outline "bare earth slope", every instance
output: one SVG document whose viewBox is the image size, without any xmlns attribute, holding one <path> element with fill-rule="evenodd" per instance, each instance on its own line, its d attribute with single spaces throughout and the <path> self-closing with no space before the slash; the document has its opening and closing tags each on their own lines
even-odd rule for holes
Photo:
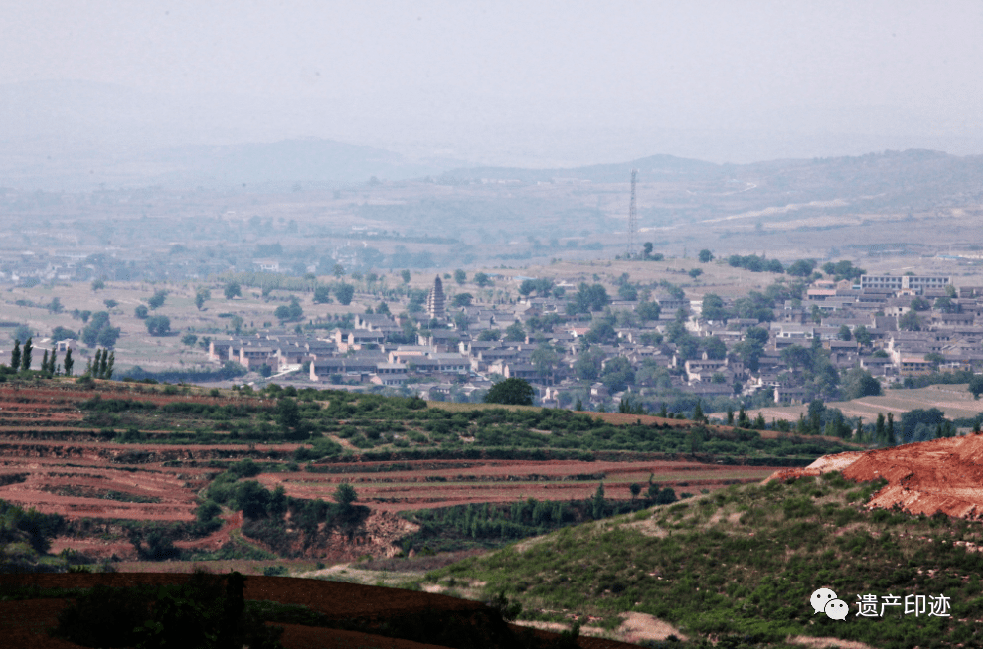
<svg viewBox="0 0 983 649">
<path fill-rule="evenodd" d="M 869 503 L 870 507 L 891 508 L 897 505 L 910 513 L 931 515 L 941 511 L 950 516 L 972 520 L 983 519 L 983 435 L 947 438 L 863 452 L 851 452 L 825 456 L 804 468 L 779 470 L 765 480 L 784 479 L 806 475 L 817 475 L 830 471 L 841 471 L 846 478 L 861 481 L 885 478 L 890 483 L 877 493 Z"/>
</svg>

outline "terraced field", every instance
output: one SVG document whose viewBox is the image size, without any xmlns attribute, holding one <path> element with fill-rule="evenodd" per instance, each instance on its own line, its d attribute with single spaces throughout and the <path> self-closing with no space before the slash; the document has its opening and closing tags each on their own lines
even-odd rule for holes
<svg viewBox="0 0 983 649">
<path fill-rule="evenodd" d="M 370 510 L 365 537 L 386 536 L 372 541 L 390 553 L 404 526 L 387 517 L 406 511 L 486 503 L 497 504 L 529 501 L 586 501 L 603 482 L 607 500 L 633 501 L 630 485 L 699 493 L 738 483 L 759 481 L 782 467 L 807 464 L 798 448 L 834 448 L 830 440 L 803 440 L 727 454 L 642 451 L 640 446 L 682 448 L 694 422 L 633 415 L 590 416 L 559 411 L 481 408 L 466 410 L 438 407 L 407 409 L 406 400 L 331 393 L 305 394 L 294 400 L 275 393 L 251 394 L 173 386 L 100 381 L 87 385 L 67 379 L 14 381 L 0 385 L 0 500 L 66 518 L 70 530 L 53 541 L 53 552 L 70 549 L 95 557 L 139 558 L 128 534 L 132 523 L 190 529 L 213 481 L 233 464 L 248 459 L 257 464 L 252 478 L 271 493 L 280 485 L 286 497 L 306 502 L 332 501 L 340 483 L 349 483 L 357 490 L 357 504 Z M 215 551 L 235 545 L 240 549 L 267 547 L 243 534 L 243 515 L 232 500 L 221 509 L 221 527 L 206 534 L 175 534 L 174 548 Z M 742 440 L 765 439 L 755 433 L 703 427 L 700 434 L 721 448 L 733 448 Z M 294 424 L 310 431 L 297 440 L 282 418 L 283 403 L 301 408 Z M 769 464 L 768 448 L 799 455 Z M 576 446 L 577 435 L 593 435 L 596 451 Z M 744 463 L 750 450 L 759 454 L 754 463 Z M 540 417 L 539 423 L 525 423 L 528 416 Z M 504 446 L 487 447 L 489 438 Z"/>
</svg>

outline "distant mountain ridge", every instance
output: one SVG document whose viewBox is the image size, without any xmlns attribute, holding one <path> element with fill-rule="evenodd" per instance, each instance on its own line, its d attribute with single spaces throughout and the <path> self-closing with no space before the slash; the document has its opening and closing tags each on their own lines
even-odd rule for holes
<svg viewBox="0 0 983 649">
<path fill-rule="evenodd" d="M 655 177 L 670 179 L 698 178 L 718 171 L 722 166 L 715 163 L 665 154 L 658 154 L 626 162 L 599 164 L 569 168 L 534 169 L 514 167 L 474 167 L 453 169 L 442 174 L 446 179 L 467 180 L 493 179 L 498 180 L 519 180 L 525 182 L 548 182 L 552 180 L 574 179 L 595 182 L 617 182 L 625 180 L 632 169 L 637 169 L 651 178 Z"/>
</svg>

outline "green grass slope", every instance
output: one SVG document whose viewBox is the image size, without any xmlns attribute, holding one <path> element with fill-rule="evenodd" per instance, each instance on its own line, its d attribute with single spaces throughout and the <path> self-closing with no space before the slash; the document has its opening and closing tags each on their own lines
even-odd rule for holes
<svg viewBox="0 0 983 649">
<path fill-rule="evenodd" d="M 711 639 L 724 647 L 785 645 L 789 637 L 799 635 L 857 640 L 879 648 L 983 646 L 982 554 L 971 550 L 983 541 L 982 524 L 944 517 L 914 517 L 898 511 L 865 510 L 863 504 L 883 483 L 853 484 L 835 472 L 820 477 L 733 487 L 687 501 L 571 528 L 428 573 L 425 581 L 454 585 L 483 584 L 486 594 L 502 590 L 522 604 L 525 618 L 569 623 L 568 613 L 601 617 L 603 628 L 615 629 L 628 611 L 646 613 L 676 625 L 696 647 Z M 887 607 L 884 617 L 858 617 L 858 595 L 896 596 L 949 596 L 951 617 L 905 614 L 904 607 Z M 838 621 L 814 612 L 808 600 L 815 589 L 829 586 L 851 607 L 847 620 Z"/>
</svg>

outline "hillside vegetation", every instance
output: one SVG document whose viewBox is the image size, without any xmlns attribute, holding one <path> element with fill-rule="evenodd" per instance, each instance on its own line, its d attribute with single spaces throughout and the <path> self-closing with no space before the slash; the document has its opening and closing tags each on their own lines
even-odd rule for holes
<svg viewBox="0 0 983 649">
<path fill-rule="evenodd" d="M 629 612 L 646 613 L 676 625 L 695 645 L 707 638 L 725 641 L 724 646 L 772 646 L 784 644 L 790 636 L 801 635 L 859 640 L 880 648 L 979 646 L 983 641 L 982 555 L 974 551 L 983 540 L 979 524 L 943 516 L 916 517 L 897 511 L 865 509 L 863 505 L 885 482 L 855 484 L 834 473 L 760 485 L 736 485 L 710 495 L 560 531 L 519 546 L 513 545 L 488 555 L 470 558 L 427 574 L 425 581 L 448 586 L 481 586 L 487 593 L 502 591 L 522 604 L 524 619 L 569 623 L 569 615 L 599 617 L 602 628 L 615 629 Z M 882 601 L 889 595 L 948 596 L 951 617 L 905 614 L 902 607 L 888 606 L 883 617 L 856 616 L 859 595 L 874 594 Z M 808 601 L 812 592 L 822 586 L 831 588 L 851 607 L 847 621 L 837 621 L 814 612 Z"/>
</svg>

